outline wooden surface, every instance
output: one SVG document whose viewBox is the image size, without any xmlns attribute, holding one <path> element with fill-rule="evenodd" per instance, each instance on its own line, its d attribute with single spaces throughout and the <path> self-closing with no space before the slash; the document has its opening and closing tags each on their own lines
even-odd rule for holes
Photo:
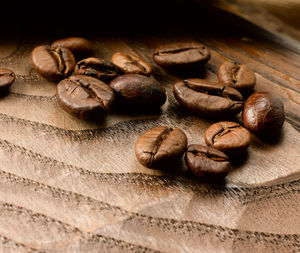
<svg viewBox="0 0 300 253">
<path fill-rule="evenodd" d="M 103 122 L 85 122 L 69 115 L 59 108 L 55 99 L 55 84 L 40 77 L 30 64 L 30 53 L 34 46 L 65 36 L 74 35 L 65 31 L 46 31 L 40 34 L 25 33 L 16 39 L 10 38 L 0 44 L 0 67 L 6 67 L 15 71 L 17 78 L 9 95 L 0 99 L 0 252 L 255 252 L 300 252 L 300 246 L 300 60 L 300 51 L 292 50 L 269 38 L 269 34 L 251 32 L 239 26 L 239 20 L 218 11 L 218 22 L 212 22 L 210 29 L 202 29 L 207 17 L 197 22 L 198 18 L 186 21 L 188 26 L 172 24 L 168 30 L 155 28 L 146 32 L 134 31 L 79 33 L 91 40 L 95 47 L 97 56 L 109 59 L 117 51 L 134 53 L 152 64 L 154 77 L 168 90 L 168 100 L 160 114 L 137 115 L 124 112 L 111 112 Z M 199 181 L 187 173 L 184 163 L 173 171 L 163 172 L 146 169 L 137 162 L 134 153 L 134 145 L 139 135 L 148 129 L 160 125 L 168 125 L 183 129 L 187 135 L 189 144 L 204 144 L 203 132 L 212 122 L 192 114 L 179 107 L 172 94 L 172 84 L 183 77 L 172 75 L 154 64 L 152 58 L 153 49 L 164 42 L 187 41 L 200 41 L 211 48 L 212 56 L 204 73 L 199 73 L 199 77 L 215 80 L 218 67 L 222 62 L 232 60 L 247 64 L 256 72 L 257 82 L 256 91 L 268 91 L 282 99 L 286 110 L 286 120 L 281 135 L 274 139 L 263 140 L 253 135 L 248 154 L 233 161 L 233 169 L 222 183 L 214 185 Z M 206 15 L 216 15 L 215 11 L 205 11 Z"/>
</svg>

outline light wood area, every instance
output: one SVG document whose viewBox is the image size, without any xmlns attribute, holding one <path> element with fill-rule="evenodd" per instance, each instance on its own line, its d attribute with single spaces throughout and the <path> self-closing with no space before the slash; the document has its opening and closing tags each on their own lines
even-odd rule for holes
<svg viewBox="0 0 300 253">
<path fill-rule="evenodd" d="M 248 23 L 221 11 L 208 9 L 205 15 L 218 17 L 218 21 L 207 26 L 205 16 L 198 22 L 186 20 L 188 26 L 172 27 L 168 32 L 154 28 L 145 32 L 97 32 L 83 35 L 91 40 L 96 49 L 96 56 L 108 59 L 117 51 L 133 53 L 150 63 L 153 68 L 153 75 L 167 90 L 168 100 L 159 114 L 137 114 L 113 110 L 102 122 L 87 122 L 69 115 L 58 106 L 55 97 L 55 84 L 40 77 L 30 64 L 30 54 L 34 46 L 60 38 L 63 33 L 51 33 L 39 39 L 37 34 L 31 38 L 30 33 L 0 44 L 0 67 L 12 68 L 17 77 L 9 95 L 0 98 L 0 252 L 185 252 L 300 252 L 300 51 L 279 38 L 264 32 Z M 172 93 L 172 84 L 184 77 L 168 73 L 155 64 L 152 59 L 153 49 L 162 44 L 177 41 L 200 41 L 211 49 L 212 57 L 199 77 L 215 80 L 218 67 L 225 61 L 235 61 L 246 64 L 255 71 L 257 79 L 256 91 L 267 91 L 282 99 L 286 112 L 286 121 L 278 138 L 263 140 L 254 135 L 247 154 L 232 161 L 233 169 L 222 183 L 213 184 L 196 179 L 187 172 L 184 162 L 172 171 L 156 171 L 145 168 L 137 162 L 134 152 L 135 142 L 143 132 L 155 126 L 164 125 L 181 128 L 187 135 L 189 144 L 204 144 L 203 133 L 213 122 L 180 108 Z M 208 29 L 201 29 L 205 23 Z"/>
</svg>

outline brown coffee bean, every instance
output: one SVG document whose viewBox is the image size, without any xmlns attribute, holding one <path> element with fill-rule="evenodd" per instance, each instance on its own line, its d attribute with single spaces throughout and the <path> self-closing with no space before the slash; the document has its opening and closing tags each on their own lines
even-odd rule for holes
<svg viewBox="0 0 300 253">
<path fill-rule="evenodd" d="M 12 84 L 15 80 L 15 76 L 14 72 L 8 69 L 0 68 L 0 91 L 2 92 L 8 90 L 9 86 L 13 85 Z"/>
<path fill-rule="evenodd" d="M 199 177 L 218 176 L 225 176 L 230 169 L 231 168 L 228 157 L 222 152 L 214 148 L 195 144 L 188 146 L 186 153 L 185 158 L 186 163 L 190 171 L 195 175 Z"/>
<path fill-rule="evenodd" d="M 218 73 L 218 77 L 219 81 L 242 92 L 248 92 L 252 90 L 255 85 L 256 81 L 256 78 L 254 73 L 250 68 L 243 64 L 234 63 L 228 62 L 224 62 L 220 67 Z"/>
<path fill-rule="evenodd" d="M 205 46 L 199 43 L 193 42 L 189 43 L 175 43 L 161 46 L 154 51 L 153 59 L 157 64 L 163 68 L 173 70 L 189 70 L 187 69 L 202 67 L 210 58 L 210 53 L 209 49 Z"/>
<path fill-rule="evenodd" d="M 266 133 L 271 134 L 280 130 L 285 120 L 285 112 L 284 107 L 281 101 L 277 98 L 268 93 L 262 92 L 256 92 L 249 97 L 245 103 L 242 115 L 243 119 L 243 123 L 246 128 L 253 132 L 258 133 Z"/>
<path fill-rule="evenodd" d="M 155 80 L 151 78 L 142 75 L 132 74 L 127 74 L 119 77 L 113 80 L 110 84 L 115 92 L 117 99 L 119 103 L 130 107 L 139 108 L 145 108 L 154 110 L 160 107 L 165 103 L 166 99 L 166 92 L 164 88 Z"/>
<path fill-rule="evenodd" d="M 139 162 L 146 167 L 156 169 L 164 169 L 166 165 L 168 167 L 182 157 L 187 145 L 187 139 L 185 133 L 180 129 L 176 128 L 174 129 L 170 127 L 166 126 L 161 126 L 153 128 L 147 131 L 142 135 L 140 137 L 136 143 L 135 150 L 136 156 Z"/>
<path fill-rule="evenodd" d="M 70 75 L 73 71 L 76 63 L 74 57 L 72 53 L 69 49 L 65 48 L 55 47 L 51 47 L 48 45 L 43 45 L 35 48 L 32 52 L 31 57 L 31 61 L 34 68 L 38 71 L 40 75 L 52 81 L 58 81 Z"/>
<path fill-rule="evenodd" d="M 219 122 L 212 125 L 206 130 L 205 135 L 205 141 L 208 146 L 211 146 L 226 153 L 228 152 L 231 153 L 242 151 L 246 150 L 250 143 L 250 134 L 248 130 L 243 127 L 239 124 L 234 122 L 222 121 L 224 122 Z"/>
<path fill-rule="evenodd" d="M 56 93 L 56 97 L 59 105 L 65 110 L 71 114 L 84 118 L 89 118 L 93 116 L 98 116 L 102 114 L 110 109 L 114 101 L 114 94 L 112 89 L 108 85 L 101 81 L 95 78 L 87 76 L 81 75 L 75 75 L 61 81 L 57 86 Z"/>
<path fill-rule="evenodd" d="M 54 41 L 51 46 L 54 47 L 62 47 L 67 48 L 73 53 L 76 58 L 86 57 L 91 55 L 93 53 L 93 49 L 92 45 L 87 39 L 79 37 L 68 37 L 70 38 L 65 38 Z"/>
<path fill-rule="evenodd" d="M 150 76 L 152 71 L 152 69 L 150 65 L 146 62 L 138 57 L 132 54 L 127 54 L 119 52 L 115 53 L 112 57 L 112 62 L 121 69 L 124 73 L 129 74 L 138 74 Z"/>
<path fill-rule="evenodd" d="M 77 63 L 75 69 L 74 73 L 77 75 L 85 75 L 94 77 L 102 81 L 107 83 L 111 81 L 113 79 L 119 76 L 121 73 L 120 69 L 108 60 L 95 58 L 94 57 L 90 57 L 82 60 Z"/>
<path fill-rule="evenodd" d="M 243 103 L 242 101 L 243 97 L 238 91 L 232 88 L 213 82 L 200 79 L 188 79 L 186 80 L 180 81 L 174 84 L 173 91 L 175 97 L 180 104 L 187 109 L 200 115 L 200 116 L 217 117 L 234 116 L 242 110 Z"/>
</svg>

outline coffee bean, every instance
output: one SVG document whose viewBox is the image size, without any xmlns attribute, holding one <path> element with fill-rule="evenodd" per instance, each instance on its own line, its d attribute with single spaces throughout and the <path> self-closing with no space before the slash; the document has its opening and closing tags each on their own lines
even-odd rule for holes
<svg viewBox="0 0 300 253">
<path fill-rule="evenodd" d="M 242 92 L 248 92 L 252 90 L 255 85 L 256 81 L 256 78 L 254 73 L 250 68 L 243 64 L 232 63 L 230 62 L 224 62 L 220 67 L 218 73 L 218 77 L 219 81 Z"/>
<path fill-rule="evenodd" d="M 67 48 L 73 53 L 76 58 L 80 58 L 89 56 L 93 53 L 93 49 L 92 45 L 87 39 L 79 37 L 68 37 L 70 38 L 65 38 L 54 41 L 51 46 L 54 47 L 62 47 Z"/>
<path fill-rule="evenodd" d="M 121 72 L 119 68 L 109 61 L 104 59 L 100 59 L 92 57 L 81 60 L 77 63 L 75 69 L 74 73 L 77 75 L 85 75 L 94 77 L 104 82 L 109 82 L 113 79 L 119 76 Z"/>
<path fill-rule="evenodd" d="M 222 152 L 214 148 L 195 144 L 188 146 L 186 153 L 185 158 L 186 163 L 190 171 L 195 175 L 199 177 L 218 176 L 225 176 L 230 169 L 231 168 L 228 157 Z"/>
<path fill-rule="evenodd" d="M 248 130 L 243 127 L 239 124 L 234 122 L 222 121 L 224 122 L 219 122 L 212 125 L 206 130 L 205 135 L 205 141 L 208 146 L 211 146 L 226 153 L 227 152 L 232 153 L 246 150 L 250 143 L 250 134 Z"/>
<path fill-rule="evenodd" d="M 112 56 L 112 62 L 121 69 L 124 73 L 129 74 L 138 74 L 150 76 L 152 69 L 150 65 L 146 62 L 138 57 L 132 54 L 126 54 L 120 52 L 116 53 Z"/>
<path fill-rule="evenodd" d="M 15 76 L 14 72 L 8 69 L 0 68 L 0 91 L 2 92 L 8 90 L 8 88 L 15 80 Z"/>
<path fill-rule="evenodd" d="M 164 169 L 166 165 L 168 167 L 182 157 L 187 145 L 187 139 L 185 133 L 180 129 L 176 128 L 174 129 L 170 127 L 166 126 L 160 126 L 149 130 L 142 135 L 140 137 L 136 143 L 135 148 L 136 157 L 140 163 L 146 167 L 156 169 Z"/>
<path fill-rule="evenodd" d="M 175 43 L 161 46 L 154 51 L 153 59 L 157 64 L 163 68 L 173 70 L 188 70 L 192 68 L 196 68 L 201 67 L 210 59 L 210 53 L 209 49 L 205 46 L 199 43 L 192 42 L 190 43 Z"/>
<path fill-rule="evenodd" d="M 280 130 L 285 120 L 285 114 L 284 107 L 281 101 L 277 98 L 268 93 L 262 92 L 256 92 L 249 97 L 245 103 L 242 115 L 243 119 L 243 123 L 246 128 L 253 132 L 260 133 L 265 133 L 272 134 L 272 132 L 276 132 Z"/>
<path fill-rule="evenodd" d="M 201 116 L 215 117 L 234 116 L 242 110 L 243 103 L 242 102 L 243 97 L 238 91 L 232 88 L 213 82 L 200 79 L 188 79 L 186 80 L 180 81 L 174 84 L 173 91 L 175 97 L 180 104 L 187 109 L 200 115 Z"/>
<path fill-rule="evenodd" d="M 47 45 L 43 45 L 35 48 L 32 52 L 31 57 L 31 61 L 34 68 L 38 71 L 40 75 L 52 81 L 58 81 L 70 75 L 73 71 L 76 63 L 73 55 L 71 51 L 67 48 L 53 47 Z"/>
<path fill-rule="evenodd" d="M 114 102 L 114 94 L 112 89 L 108 85 L 101 81 L 95 78 L 87 76 L 81 75 L 75 75 L 61 81 L 57 86 L 56 93 L 56 97 L 59 104 L 63 109 L 72 114 L 83 118 L 87 118 L 101 114 L 109 110 Z"/>
<path fill-rule="evenodd" d="M 117 100 L 118 98 L 119 103 L 130 107 L 139 108 L 156 109 L 160 107 L 165 103 L 166 99 L 166 92 L 164 88 L 155 80 L 151 78 L 142 75 L 132 74 L 127 74 L 119 77 L 113 80 L 110 84 L 116 94 Z"/>
</svg>

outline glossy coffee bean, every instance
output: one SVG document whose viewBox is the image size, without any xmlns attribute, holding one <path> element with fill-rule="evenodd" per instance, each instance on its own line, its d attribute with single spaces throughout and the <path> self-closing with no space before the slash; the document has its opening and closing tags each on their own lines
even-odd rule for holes
<svg viewBox="0 0 300 253">
<path fill-rule="evenodd" d="M 9 86 L 13 85 L 12 84 L 15 80 L 15 76 L 14 72 L 8 69 L 0 68 L 0 92 L 8 90 Z"/>
<path fill-rule="evenodd" d="M 245 103 L 242 115 L 243 121 L 244 126 L 248 129 L 253 132 L 260 133 L 265 133 L 272 134 L 272 132 L 276 132 L 280 130 L 285 120 L 285 112 L 284 107 L 281 101 L 277 98 L 268 93 L 262 92 L 256 92 L 249 97 Z"/>
<path fill-rule="evenodd" d="M 88 118 L 94 116 L 100 115 L 109 110 L 114 102 L 114 94 L 112 89 L 108 85 L 101 81 L 95 78 L 87 76 L 81 75 L 75 75 L 61 81 L 57 86 L 56 93 L 57 102 L 63 109 L 71 114 L 84 118 Z"/>
<path fill-rule="evenodd" d="M 154 110 L 160 107 L 165 103 L 166 99 L 166 92 L 164 88 L 155 80 L 151 78 L 142 75 L 132 74 L 127 74 L 119 77 L 113 80 L 110 84 L 114 91 L 115 91 L 116 97 L 119 103 L 130 107 L 141 108 L 153 109 Z"/>
<path fill-rule="evenodd" d="M 210 53 L 209 49 L 205 46 L 199 43 L 192 42 L 190 43 L 175 43 L 161 46 L 154 51 L 153 59 L 155 63 L 156 63 L 163 68 L 173 70 L 187 70 L 193 68 L 202 67 L 210 58 Z"/>
<path fill-rule="evenodd" d="M 187 145 L 187 139 L 185 133 L 181 130 L 177 128 L 173 128 L 166 126 L 160 126 L 149 130 L 144 133 L 137 141 L 135 146 L 135 150 L 136 156 L 139 162 L 146 167 L 156 169 L 164 169 L 165 166 L 169 167 L 170 164 L 172 164 L 182 157 Z"/>
<path fill-rule="evenodd" d="M 130 74 L 136 74 L 147 75 L 147 76 L 151 75 L 152 69 L 150 65 L 146 62 L 138 57 L 132 54 L 127 54 L 119 52 L 115 53 L 112 57 L 112 62 L 121 69 L 123 73 Z"/>
<path fill-rule="evenodd" d="M 31 57 L 31 61 L 33 66 L 39 73 L 41 75 L 47 79 L 53 81 L 58 81 L 65 78 L 70 75 L 73 71 L 76 63 L 74 57 L 72 53 L 69 49 L 65 48 L 56 47 L 52 47 L 48 45 L 43 45 L 35 48 L 32 52 Z"/>
<path fill-rule="evenodd" d="M 181 105 L 187 109 L 200 115 L 200 116 L 217 117 L 231 116 L 235 115 L 241 111 L 243 104 L 242 100 L 243 98 L 241 94 L 236 90 L 232 88 L 213 82 L 200 79 L 185 79 L 187 80 L 180 81 L 174 84 L 173 89 L 174 95 L 177 100 Z"/>
<path fill-rule="evenodd" d="M 109 61 L 104 59 L 100 59 L 92 57 L 81 60 L 77 63 L 75 69 L 74 73 L 77 75 L 85 75 L 94 77 L 106 83 L 119 76 L 121 72 L 119 68 Z"/>
<path fill-rule="evenodd" d="M 230 62 L 224 62 L 220 67 L 218 73 L 218 77 L 219 81 L 242 92 L 248 92 L 252 90 L 255 85 L 256 81 L 256 78 L 254 73 L 250 68 L 243 64 L 232 63 Z"/>
<path fill-rule="evenodd" d="M 191 172 L 195 175 L 199 177 L 215 176 L 226 175 L 231 168 L 228 157 L 222 152 L 214 148 L 195 144 L 188 146 L 185 156 L 185 160 L 188 167 Z"/>
<path fill-rule="evenodd" d="M 239 124 L 234 122 L 223 121 L 214 124 L 209 127 L 205 133 L 205 141 L 207 145 L 213 147 L 226 153 L 226 152 L 233 153 L 243 151 L 249 146 L 250 142 L 250 134 L 248 130 L 243 127 Z"/>
<path fill-rule="evenodd" d="M 92 45 L 87 39 L 79 37 L 67 37 L 69 38 L 65 38 L 57 40 L 52 43 L 52 47 L 62 47 L 67 48 L 73 53 L 76 58 L 86 57 L 91 55 L 93 53 L 93 49 Z"/>
</svg>

